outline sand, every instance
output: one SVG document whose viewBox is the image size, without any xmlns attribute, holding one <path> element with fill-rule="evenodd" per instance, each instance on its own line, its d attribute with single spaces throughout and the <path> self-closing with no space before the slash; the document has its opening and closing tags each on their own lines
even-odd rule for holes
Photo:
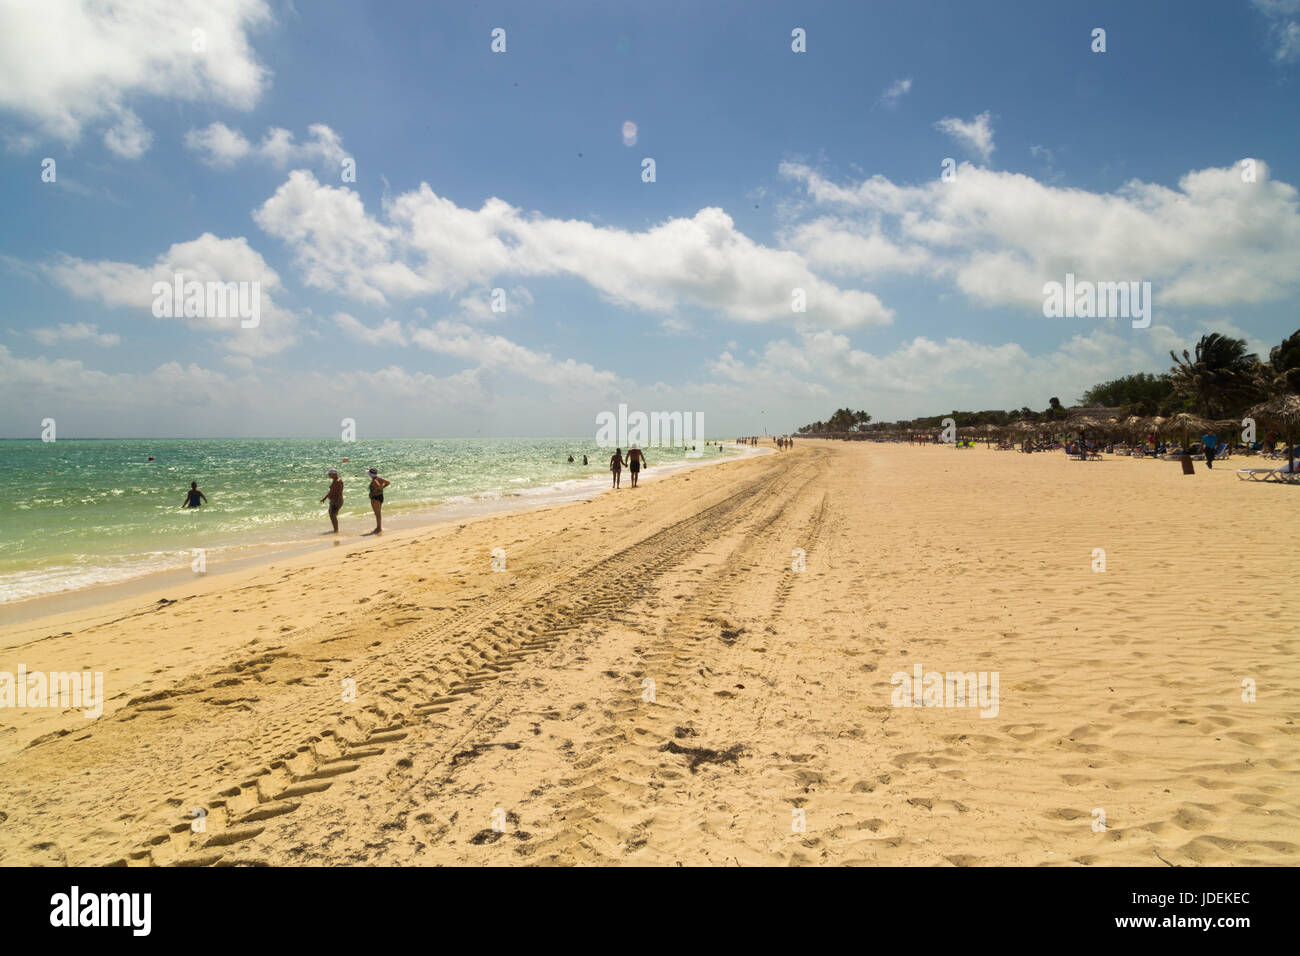
<svg viewBox="0 0 1300 956">
<path fill-rule="evenodd" d="M 9 628 L 0 633 L 0 670 L 103 670 L 108 702 L 99 720 L 56 709 L 0 710 L 0 864 L 709 864 L 1112 865 L 1295 864 L 1300 846 L 1300 664 L 1297 660 L 1300 489 L 1235 481 L 1230 465 L 1185 478 L 1176 462 L 1065 460 L 1064 455 L 805 441 L 792 451 L 697 470 L 575 504 L 372 539 L 349 537 L 335 548 Z M 997 707 L 898 706 L 893 674 L 927 671 L 997 674 Z M 492 571 L 492 549 L 505 548 L 506 570 Z"/>
</svg>

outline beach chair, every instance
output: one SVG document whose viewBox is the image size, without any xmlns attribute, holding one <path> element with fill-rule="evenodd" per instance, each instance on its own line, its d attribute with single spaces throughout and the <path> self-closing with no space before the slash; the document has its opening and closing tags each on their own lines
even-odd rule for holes
<svg viewBox="0 0 1300 956">
<path fill-rule="evenodd" d="M 1268 469 L 1253 468 L 1249 469 L 1238 469 L 1236 473 L 1240 480 L 1271 482 L 1290 484 L 1300 484 L 1300 473 L 1292 473 L 1286 472 L 1281 469 Z"/>
</svg>

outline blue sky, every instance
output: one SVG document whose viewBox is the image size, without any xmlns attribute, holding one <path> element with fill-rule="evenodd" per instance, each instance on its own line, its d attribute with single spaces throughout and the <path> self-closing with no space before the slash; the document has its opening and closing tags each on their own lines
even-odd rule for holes
<svg viewBox="0 0 1300 956">
<path fill-rule="evenodd" d="M 588 434 L 603 409 L 702 411 L 711 434 L 788 431 L 846 404 L 888 420 L 953 409 L 1072 403 L 1088 385 L 1136 370 L 1159 371 L 1207 329 L 1234 333 L 1263 351 L 1297 328 L 1300 0 L 1114 3 L 391 3 L 261 2 L 9 3 L 0 1 L 0 289 L 0 436 L 35 437 L 50 416 L 63 436 L 333 435 L 347 416 L 368 436 Z M 1155 320 L 1144 330 L 1123 319 L 1044 318 L 1042 285 L 1069 272 L 1094 281 L 1151 281 Z M 177 271 L 198 282 L 260 282 L 262 314 L 255 329 L 232 317 L 155 318 L 152 283 Z M 1092 52 L 1094 27 L 1106 30 L 1106 52 Z M 793 29 L 806 31 L 806 52 L 792 51 Z M 945 157 L 957 164 L 952 183 L 939 177 Z M 655 160 L 655 182 L 642 181 L 643 159 Z M 495 28 L 505 30 L 505 52 L 490 49 Z M 503 290 L 505 312 L 491 311 L 493 289 Z M 792 311 L 793 290 L 802 288 L 807 310 Z M 55 181 L 41 179 L 44 159 L 55 160 Z"/>
</svg>

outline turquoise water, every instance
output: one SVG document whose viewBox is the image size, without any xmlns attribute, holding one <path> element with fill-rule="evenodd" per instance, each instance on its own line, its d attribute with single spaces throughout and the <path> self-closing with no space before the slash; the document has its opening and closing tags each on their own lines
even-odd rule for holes
<svg viewBox="0 0 1300 956">
<path fill-rule="evenodd" d="M 208 562 L 252 547 L 311 539 L 330 527 L 321 499 L 328 487 L 327 468 L 337 467 L 345 484 L 341 524 L 344 535 L 359 534 L 374 528 L 364 471 L 372 466 L 394 484 L 385 492 L 385 526 L 400 526 L 404 517 L 455 511 L 457 507 L 512 497 L 525 505 L 606 486 L 610 453 L 587 439 L 457 439 L 341 441 L 305 439 L 213 440 L 77 440 L 0 442 L 0 603 L 129 578 L 152 571 L 189 566 L 194 549 L 204 549 Z M 649 448 L 646 453 L 653 469 L 687 464 L 683 448 Z M 196 481 L 210 502 L 199 509 L 182 509 L 190 481 Z M 705 460 L 729 454 L 701 440 L 695 445 Z M 584 453 L 592 464 L 580 465 Z"/>
</svg>

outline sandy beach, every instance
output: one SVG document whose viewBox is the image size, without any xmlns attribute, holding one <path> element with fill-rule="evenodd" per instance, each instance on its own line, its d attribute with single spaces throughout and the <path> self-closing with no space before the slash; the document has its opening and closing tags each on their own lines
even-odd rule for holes
<svg viewBox="0 0 1300 956">
<path fill-rule="evenodd" d="M 107 701 L 98 720 L 56 707 L 0 710 L 0 864 L 525 865 L 529 864 L 1294 865 L 1300 852 L 1300 663 L 1297 659 L 1300 498 L 1294 487 L 1237 482 L 1231 463 L 1186 478 L 1176 463 L 882 444 L 800 441 L 794 450 L 701 468 L 572 504 L 342 542 L 333 548 L 0 630 L 0 671 L 103 671 Z M 894 674 L 927 671 L 997 674 L 995 706 L 898 706 Z"/>
</svg>

